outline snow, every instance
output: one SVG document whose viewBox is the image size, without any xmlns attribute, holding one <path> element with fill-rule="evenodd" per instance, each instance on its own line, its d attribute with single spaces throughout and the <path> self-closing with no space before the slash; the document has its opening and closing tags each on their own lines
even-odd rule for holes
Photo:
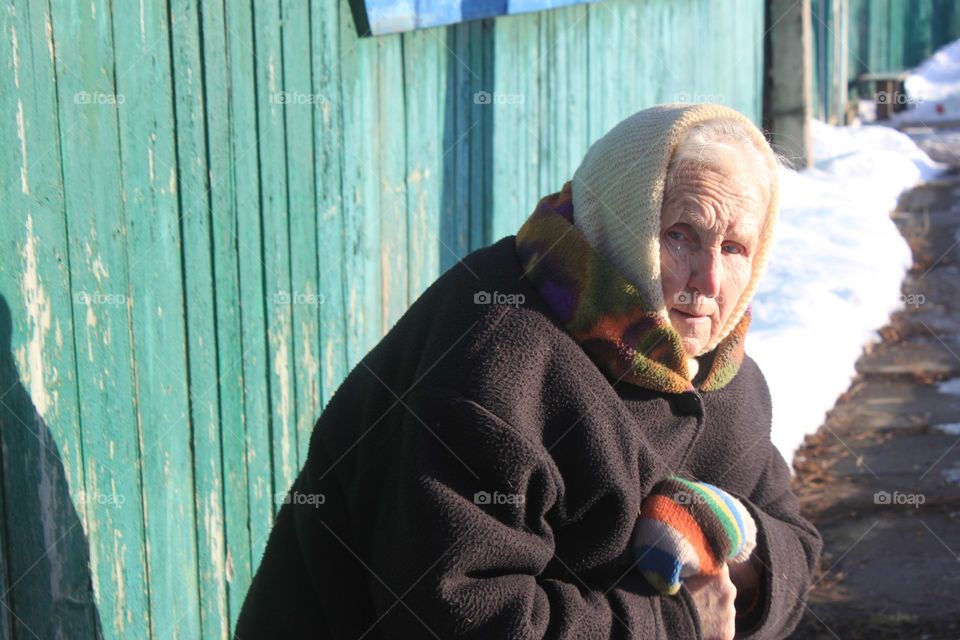
<svg viewBox="0 0 960 640">
<path fill-rule="evenodd" d="M 753 317 L 746 345 L 747 353 L 757 361 L 770 386 L 773 410 L 772 440 L 788 463 L 807 433 L 813 433 L 823 422 L 825 413 L 849 386 L 856 361 L 866 344 L 879 340 L 875 331 L 886 324 L 891 313 L 902 306 L 901 283 L 912 262 L 911 251 L 890 217 L 900 193 L 941 173 L 943 167 L 933 162 L 908 136 L 889 127 L 871 126 L 836 127 L 815 121 L 812 125 L 815 167 L 798 173 L 784 168 L 781 173 L 781 214 L 766 272 L 752 304 Z"/>
<path fill-rule="evenodd" d="M 891 124 L 934 124 L 945 121 L 955 121 L 960 119 L 960 39 L 942 47 L 933 56 L 911 71 L 905 81 L 907 109 L 892 115 Z"/>
<path fill-rule="evenodd" d="M 781 221 L 766 274 L 753 303 L 754 320 L 747 341 L 747 352 L 757 361 L 769 382 L 773 406 L 773 441 L 788 463 L 806 434 L 816 431 L 840 394 L 847 390 L 863 347 L 879 340 L 876 330 L 886 324 L 891 313 L 903 306 L 901 282 L 912 261 L 909 249 L 889 216 L 902 192 L 921 182 L 938 177 L 945 167 L 932 161 L 924 150 L 938 158 L 954 158 L 960 139 L 960 130 L 935 127 L 960 121 L 960 39 L 945 46 L 907 75 L 905 85 L 907 110 L 894 114 L 885 124 L 911 127 L 911 138 L 887 126 L 864 126 L 859 123 L 874 121 L 876 103 L 860 100 L 858 122 L 849 127 L 836 127 L 813 121 L 815 168 L 798 173 L 783 169 L 781 176 Z M 938 384 L 938 392 L 960 396 L 960 377 Z M 943 433 L 960 436 L 960 422 L 936 425 Z M 944 473 L 948 480 L 960 483 L 960 466 Z"/>
</svg>

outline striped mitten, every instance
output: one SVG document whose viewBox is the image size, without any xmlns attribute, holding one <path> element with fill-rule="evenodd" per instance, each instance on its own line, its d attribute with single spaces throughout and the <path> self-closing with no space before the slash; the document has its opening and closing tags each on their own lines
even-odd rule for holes
<svg viewBox="0 0 960 640">
<path fill-rule="evenodd" d="M 739 500 L 714 485 L 671 476 L 657 484 L 643 502 L 633 539 L 634 562 L 648 582 L 664 594 L 672 595 L 680 591 L 681 579 L 694 575 L 711 575 L 719 573 L 724 562 L 741 562 L 748 559 L 756 545 L 756 525 L 750 513 Z"/>
</svg>

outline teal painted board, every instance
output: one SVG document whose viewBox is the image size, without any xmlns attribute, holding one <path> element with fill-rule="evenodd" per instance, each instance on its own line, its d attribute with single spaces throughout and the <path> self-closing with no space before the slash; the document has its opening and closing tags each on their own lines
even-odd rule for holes
<svg viewBox="0 0 960 640">
<path fill-rule="evenodd" d="M 129 283 L 123 196 L 121 178 L 122 166 L 114 73 L 111 13 L 106 2 L 79 3 L 52 2 L 50 24 L 55 60 L 67 235 L 77 359 L 76 383 L 80 409 L 81 438 L 84 460 L 84 504 L 90 540 L 91 569 L 105 635 L 116 638 L 143 634 L 151 625 L 141 467 L 142 436 L 134 391 L 135 362 L 130 331 L 131 288 Z"/>
<path fill-rule="evenodd" d="M 406 273 L 408 268 L 407 225 L 407 189 L 405 92 L 401 34 L 377 39 L 377 66 L 374 70 L 378 92 L 377 117 L 376 124 L 370 128 L 370 133 L 377 142 L 376 173 L 379 177 L 378 209 L 381 229 L 379 245 L 374 255 L 379 257 L 380 283 L 380 312 L 377 335 L 384 335 L 397 321 L 409 304 Z"/>
<path fill-rule="evenodd" d="M 309 4 L 297 0 L 285 0 L 281 3 L 283 74 L 283 108 L 286 136 L 285 144 L 289 222 L 291 344 L 292 350 L 287 367 L 294 392 L 293 402 L 294 428 L 297 447 L 293 468 L 297 472 L 304 462 L 313 425 L 321 410 L 320 317 L 324 306 L 319 291 L 317 220 L 317 202 L 314 187 L 315 176 L 313 119 L 315 109 L 326 99 L 313 89 L 311 72 Z"/>
<path fill-rule="evenodd" d="M 259 105 L 255 89 L 254 15 L 248 3 L 225 3 L 229 77 L 230 142 L 233 177 L 233 208 L 236 213 L 236 233 L 232 242 L 236 248 L 239 280 L 239 298 L 241 329 L 243 391 L 242 395 L 248 491 L 251 566 L 258 565 L 272 525 L 275 512 L 271 444 L 268 368 L 266 292 L 264 271 L 260 191 L 257 116 Z"/>
<path fill-rule="evenodd" d="M 224 577 L 226 581 L 229 618 L 228 631 L 233 629 L 252 576 L 246 430 L 244 420 L 244 354 L 241 320 L 238 241 L 237 184 L 246 177 L 238 168 L 246 167 L 244 150 L 237 148 L 232 138 L 233 120 L 231 73 L 227 40 L 226 18 L 221 3 L 209 3 L 203 6 L 201 26 L 204 100 L 206 111 L 207 162 L 209 175 L 208 194 L 216 340 L 216 386 L 218 390 L 223 494 Z M 206 598 L 219 606 L 217 587 L 210 587 L 214 592 Z M 217 555 L 212 555 L 210 567 L 216 567 Z M 205 600 L 202 610 L 204 617 L 209 609 Z M 216 522 L 207 527 L 211 536 Z"/>
<path fill-rule="evenodd" d="M 933 22 L 934 10 L 932 0 L 914 0 L 911 15 L 905 16 L 903 39 L 903 57 L 905 63 L 912 65 L 929 56 L 933 51 Z"/>
<path fill-rule="evenodd" d="M 125 3 L 108 12 L 113 22 L 116 89 L 120 148 L 124 235 L 127 255 L 129 331 L 134 352 L 133 383 L 140 435 L 142 492 L 145 525 L 149 596 L 152 636 L 159 638 L 187 638 L 200 636 L 200 626 L 193 468 L 191 402 L 198 410 L 205 398 L 189 393 L 181 247 L 177 147 L 189 153 L 189 136 L 179 140 L 175 131 L 167 7 L 160 3 L 146 3 L 140 8 Z"/>
<path fill-rule="evenodd" d="M 471 60 L 469 50 L 471 23 L 449 26 L 451 36 L 448 41 L 450 61 L 447 67 L 447 95 L 444 137 L 445 156 L 443 178 L 443 206 L 441 214 L 440 240 L 445 250 L 441 255 L 441 271 L 446 271 L 469 252 L 470 240 L 470 148 L 480 140 L 475 131 L 482 127 L 483 113 L 477 110 L 484 98 L 483 70 L 477 68 L 476 61 Z"/>
<path fill-rule="evenodd" d="M 381 269 L 377 256 L 380 240 L 380 219 L 378 209 L 380 193 L 379 177 L 376 171 L 378 153 L 376 131 L 378 112 L 378 88 L 376 83 L 379 45 L 376 38 L 359 39 L 348 5 L 341 1 L 340 20 L 340 56 L 341 102 L 349 107 L 349 116 L 342 119 L 341 187 L 343 195 L 344 245 L 343 262 L 346 311 L 345 319 L 347 356 L 347 367 L 352 368 L 377 343 L 381 316 Z"/>
<path fill-rule="evenodd" d="M 313 110 L 315 159 L 317 232 L 318 291 L 322 299 L 319 335 L 320 349 L 321 406 L 325 406 L 347 372 L 347 346 L 346 337 L 347 315 L 344 293 L 346 278 L 343 262 L 345 251 L 344 226 L 344 197 L 341 185 L 344 150 L 343 141 L 343 103 L 340 97 L 340 3 L 319 3 L 310 14 L 313 83 L 320 100 L 319 107 Z"/>
<path fill-rule="evenodd" d="M 878 73 L 891 71 L 888 60 L 890 54 L 889 41 L 890 0 L 873 0 L 869 5 L 868 39 L 867 61 L 869 73 Z"/>
<path fill-rule="evenodd" d="M 590 89 L 588 96 L 588 146 L 608 132 L 612 124 L 622 119 L 620 115 L 625 101 L 619 99 L 618 85 L 622 83 L 621 57 L 624 50 L 630 51 L 635 55 L 641 54 L 623 46 L 618 6 L 614 7 L 603 4 L 589 9 L 585 27 L 587 31 L 588 58 L 592 63 L 588 71 L 588 82 Z M 659 71 L 656 77 L 663 77 L 671 72 L 663 67 L 657 55 L 647 57 L 655 60 Z M 649 26 L 662 30 L 666 26 L 658 21 Z M 645 50 L 656 45 L 651 42 L 639 46 Z M 641 76 L 637 82 L 650 82 L 646 77 Z M 657 82 L 649 89 L 654 90 L 661 82 Z"/>
<path fill-rule="evenodd" d="M 468 192 L 465 213 L 466 223 L 467 245 L 463 255 L 491 243 L 491 220 L 487 213 L 490 209 L 492 182 L 490 167 L 492 159 L 492 130 L 495 112 L 503 106 L 497 101 L 483 101 L 482 94 L 493 86 L 493 48 L 489 45 L 493 42 L 494 20 L 477 20 L 463 26 L 466 48 L 462 63 L 471 73 L 466 77 L 472 90 L 468 90 L 471 127 L 456 145 L 466 149 L 466 166 L 468 170 L 466 181 Z"/>
<path fill-rule="evenodd" d="M 289 212 L 287 200 L 284 108 L 283 65 L 279 0 L 259 0 L 254 3 L 254 55 L 256 75 L 256 103 L 260 180 L 260 200 L 267 335 L 268 380 L 273 482 L 272 503 L 274 511 L 278 510 L 277 496 L 285 493 L 292 483 L 296 472 L 297 444 L 292 333 Z"/>
<path fill-rule="evenodd" d="M 451 61 L 447 53 L 446 39 L 450 33 L 448 29 L 436 30 L 420 30 L 403 35 L 403 72 L 406 91 L 405 100 L 405 117 L 407 170 L 406 177 L 407 247 L 408 259 L 407 278 L 408 304 L 413 302 L 435 280 L 433 275 L 440 272 L 440 255 L 447 250 L 439 242 L 443 165 L 447 150 L 442 144 L 444 101 L 446 90 L 446 67 Z"/>
<path fill-rule="evenodd" d="M 584 5 L 544 13 L 546 39 L 546 85 L 544 93 L 548 128 L 544 137 L 548 146 L 541 152 L 549 159 L 544 178 L 544 187 L 552 192 L 559 190 L 565 181 L 570 180 L 587 149 L 588 133 L 588 93 L 589 81 L 587 16 L 589 8 Z"/>
<path fill-rule="evenodd" d="M 869 40 L 869 2 L 865 0 L 849 0 L 848 7 L 849 25 L 847 47 L 849 80 L 854 80 L 860 75 L 868 72 L 868 66 L 865 59 Z M 856 93 L 857 85 L 851 85 L 852 95 Z M 813 80 L 817 84 L 819 74 L 815 73 Z"/>
<path fill-rule="evenodd" d="M 503 97 L 505 107 L 494 112 L 492 172 L 491 232 L 494 239 L 513 234 L 535 205 L 539 196 L 538 142 L 529 134 L 540 127 L 538 100 L 537 74 L 529 68 L 539 50 L 538 28 L 540 14 L 533 14 L 520 19 L 502 19 L 497 21 L 491 46 L 497 53 L 493 62 L 494 91 Z M 442 178 L 446 184 L 446 172 Z M 586 99 L 593 100 L 592 94 Z"/>
<path fill-rule="evenodd" d="M 931 36 L 930 46 L 932 51 L 960 37 L 960 7 L 955 0 L 932 0 Z"/>
<path fill-rule="evenodd" d="M 0 29 L 4 44 L 0 49 L 0 162 L 0 216 L 4 231 L 0 236 L 0 471 L 0 514 L 4 521 L 0 534 L 0 637 L 92 637 L 99 624 L 90 572 L 83 493 L 84 478 L 75 372 L 74 331 L 58 133 L 56 93 L 45 10 L 19 1 L 0 11 Z"/>
<path fill-rule="evenodd" d="M 224 532 L 223 481 L 219 384 L 216 353 L 217 346 L 213 257 L 211 249 L 210 188 L 207 155 L 201 27 L 198 7 L 191 2 L 172 0 L 170 7 L 172 25 L 171 36 L 177 160 L 177 190 L 183 263 L 189 267 L 183 270 L 183 292 L 187 332 L 187 354 L 193 458 L 195 526 L 200 638 L 227 638 L 230 630 L 227 603 L 226 558 Z"/>
</svg>

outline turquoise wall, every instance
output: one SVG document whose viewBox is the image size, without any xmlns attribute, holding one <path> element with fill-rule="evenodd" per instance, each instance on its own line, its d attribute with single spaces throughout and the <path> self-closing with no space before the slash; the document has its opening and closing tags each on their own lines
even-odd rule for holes
<svg viewBox="0 0 960 640">
<path fill-rule="evenodd" d="M 665 101 L 704 100 L 730 104 L 759 122 L 763 28 L 762 0 L 620 0 L 371 39 L 358 39 L 346 1 L 140 2 L 12 0 L 0 9 L 0 222 L 0 596 L 0 637 L 89 637 L 97 626 L 110 638 L 227 638 L 266 542 L 278 503 L 302 463 L 313 423 L 343 377 L 433 280 L 466 253 L 515 231 L 542 195 L 560 189 L 592 141 L 635 110 Z"/>
</svg>

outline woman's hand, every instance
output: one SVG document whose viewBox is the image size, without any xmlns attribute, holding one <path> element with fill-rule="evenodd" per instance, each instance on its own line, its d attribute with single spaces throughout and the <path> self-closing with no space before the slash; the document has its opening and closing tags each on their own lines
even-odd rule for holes
<svg viewBox="0 0 960 640">
<path fill-rule="evenodd" d="M 719 574 L 711 576 L 700 575 L 688 577 L 684 581 L 695 603 L 700 619 L 701 633 L 704 640 L 732 640 L 736 634 L 735 618 L 736 614 L 735 603 L 737 588 L 731 580 L 728 567 L 724 564 Z"/>
</svg>

